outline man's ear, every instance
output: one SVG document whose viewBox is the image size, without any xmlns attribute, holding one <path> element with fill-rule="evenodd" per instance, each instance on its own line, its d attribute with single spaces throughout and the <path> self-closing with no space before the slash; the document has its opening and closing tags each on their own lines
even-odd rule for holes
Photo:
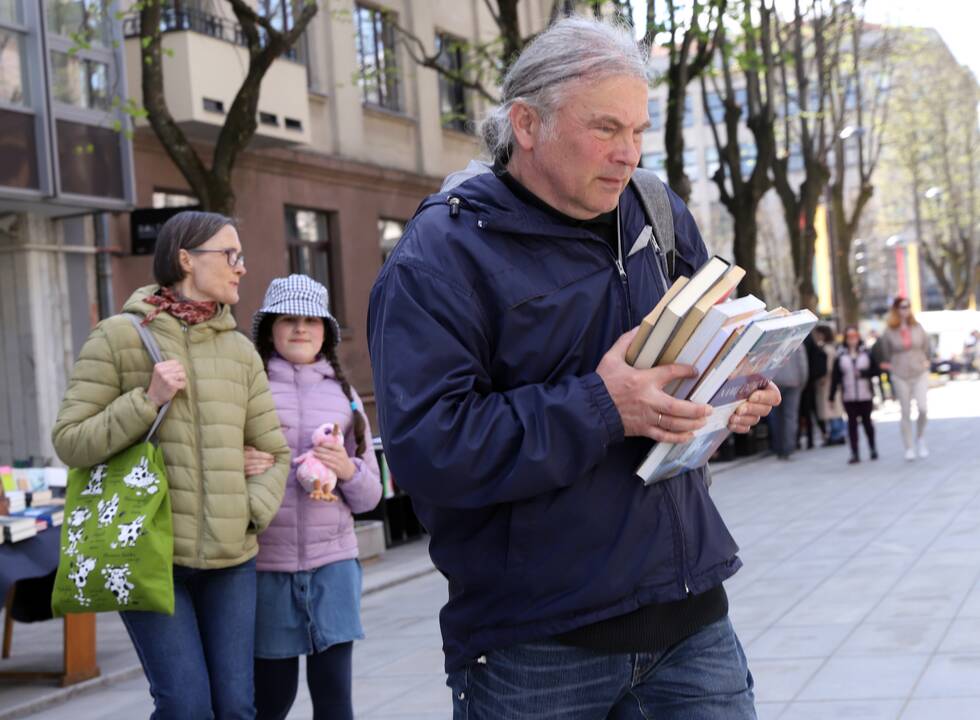
<svg viewBox="0 0 980 720">
<path fill-rule="evenodd" d="M 514 134 L 515 141 L 520 148 L 525 151 L 533 150 L 541 125 L 540 117 L 534 109 L 525 103 L 517 101 L 511 105 L 508 115 Z"/>
</svg>

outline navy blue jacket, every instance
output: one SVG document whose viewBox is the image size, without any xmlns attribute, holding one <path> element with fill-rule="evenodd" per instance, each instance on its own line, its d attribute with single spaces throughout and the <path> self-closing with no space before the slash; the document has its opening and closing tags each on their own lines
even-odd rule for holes
<svg viewBox="0 0 980 720">
<path fill-rule="evenodd" d="M 519 200 L 500 179 L 486 172 L 423 202 L 380 274 L 371 293 L 368 330 L 379 420 L 386 454 L 396 483 L 410 495 L 419 518 L 431 535 L 430 555 L 449 582 L 449 599 L 440 616 L 448 672 L 457 669 L 488 650 L 555 635 L 656 602 L 672 601 L 713 588 L 739 569 L 738 549 L 709 496 L 703 469 L 646 488 L 632 473 L 653 441 L 625 437 L 621 419 L 596 369 L 603 354 L 650 310 L 664 293 L 663 264 L 652 244 L 625 258 L 647 222 L 632 185 L 619 200 L 626 279 L 622 279 L 611 247 L 585 229 L 572 227 Z M 688 275 L 707 260 L 707 251 L 691 215 L 677 195 L 670 194 L 678 255 L 675 273 Z"/>
</svg>

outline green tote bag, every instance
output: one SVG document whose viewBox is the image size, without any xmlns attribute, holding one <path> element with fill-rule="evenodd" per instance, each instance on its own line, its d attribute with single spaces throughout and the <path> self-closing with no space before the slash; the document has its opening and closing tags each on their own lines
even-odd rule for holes
<svg viewBox="0 0 980 720">
<path fill-rule="evenodd" d="M 169 401 L 160 410 L 144 441 L 132 446 L 100 464 L 90 468 L 73 468 L 69 471 L 58 568 L 52 596 L 53 614 L 140 610 L 174 614 L 173 567 L 173 534 L 171 505 L 162 451 L 151 441 L 170 405 Z M 139 316 L 127 315 L 136 327 L 154 363 L 163 361 L 160 351 L 150 331 L 141 325 Z"/>
</svg>

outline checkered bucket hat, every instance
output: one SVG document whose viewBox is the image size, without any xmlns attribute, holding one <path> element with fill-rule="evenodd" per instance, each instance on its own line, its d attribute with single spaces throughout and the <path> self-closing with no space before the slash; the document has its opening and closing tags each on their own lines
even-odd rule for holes
<svg viewBox="0 0 980 720">
<path fill-rule="evenodd" d="M 267 290 L 262 307 L 253 317 L 252 332 L 253 341 L 257 341 L 259 325 L 266 314 L 318 317 L 326 318 L 330 323 L 335 348 L 340 341 L 340 326 L 329 310 L 329 301 L 327 288 L 306 275 L 294 274 L 287 277 L 274 279 Z"/>
</svg>

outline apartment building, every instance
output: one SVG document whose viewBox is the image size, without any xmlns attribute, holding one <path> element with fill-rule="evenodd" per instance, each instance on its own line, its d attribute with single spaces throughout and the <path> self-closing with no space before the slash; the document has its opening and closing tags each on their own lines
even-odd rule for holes
<svg viewBox="0 0 980 720">
<path fill-rule="evenodd" d="M 248 271 L 236 314 L 242 327 L 247 327 L 271 278 L 294 272 L 308 273 L 328 286 L 334 310 L 342 327 L 341 355 L 354 386 L 360 390 L 370 411 L 373 398 L 365 328 L 369 290 L 384 260 L 423 197 L 438 189 L 444 175 L 463 167 L 480 152 L 474 129 L 486 106 L 478 96 L 412 61 L 402 29 L 418 39 L 429 55 L 441 49 L 444 63 L 458 67 L 465 61 L 455 39 L 490 42 L 500 34 L 483 0 L 389 0 L 363 3 L 345 0 L 321 5 L 296 52 L 275 62 L 261 85 L 258 131 L 249 151 L 240 156 L 234 171 L 234 186 Z M 164 60 L 165 93 L 173 116 L 206 158 L 247 68 L 247 53 L 228 2 L 176 2 L 164 16 L 164 46 L 172 50 Z M 148 127 L 139 127 L 133 142 L 136 214 L 117 218 L 114 244 L 123 252 L 114 260 L 113 279 L 117 307 L 134 288 L 151 281 L 151 253 L 153 224 L 166 215 L 142 211 L 193 205 L 196 200 Z M 130 14 L 124 21 L 130 97 L 140 100 L 138 16 Z M 519 4 L 522 32 L 545 27 L 551 4 L 546 0 Z M 288 4 L 267 3 L 281 12 L 275 20 L 286 28 L 293 20 Z M 149 219 L 149 242 L 138 222 L 135 227 L 130 218 Z"/>
<path fill-rule="evenodd" d="M 42 461 L 54 458 L 49 433 L 76 353 L 99 314 L 110 306 L 105 257 L 99 248 L 108 244 L 104 213 L 126 211 L 134 199 L 131 143 L 118 129 L 125 121 L 112 99 L 125 84 L 121 25 L 94 0 L 0 0 L 0 461 Z"/>
</svg>

